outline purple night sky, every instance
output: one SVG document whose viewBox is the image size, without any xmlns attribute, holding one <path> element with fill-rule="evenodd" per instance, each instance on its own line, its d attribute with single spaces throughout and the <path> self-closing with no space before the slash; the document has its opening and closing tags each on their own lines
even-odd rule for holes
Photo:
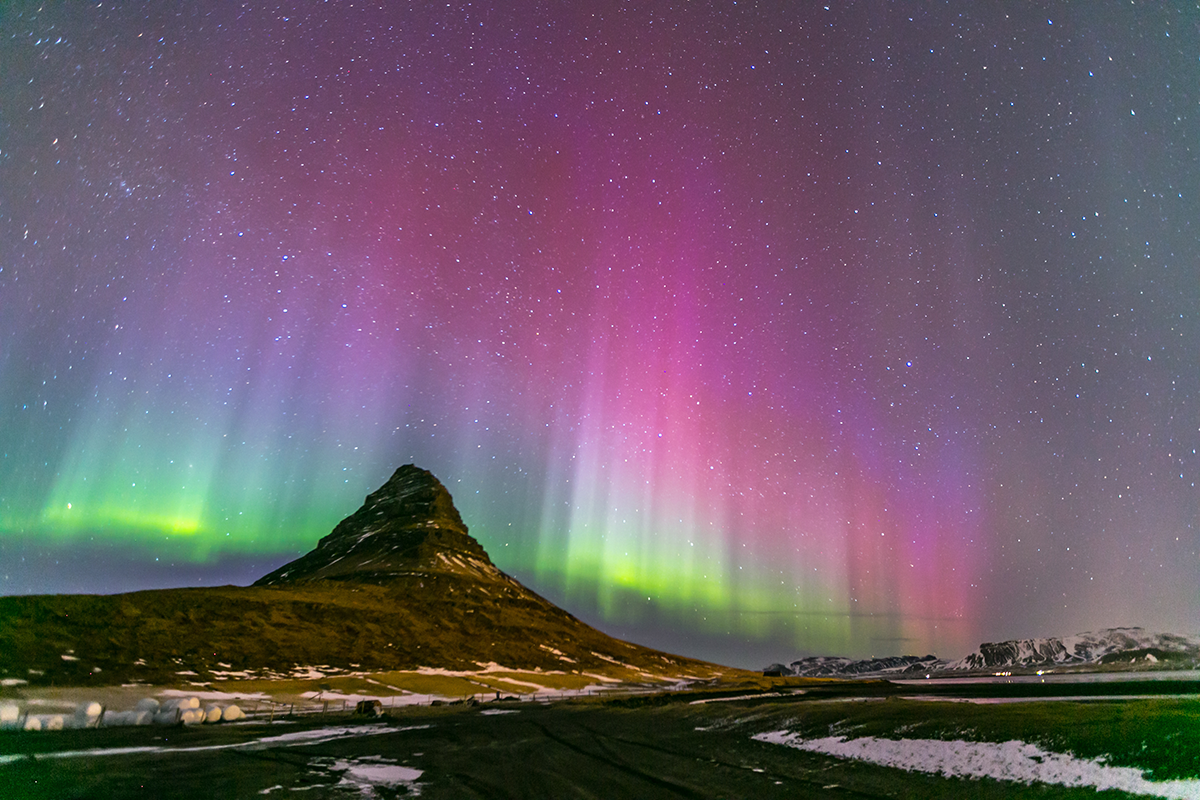
<svg viewBox="0 0 1200 800">
<path fill-rule="evenodd" d="M 162 586 L 247 583 L 307 550 L 404 462 L 431 469 L 451 490 L 465 521 L 499 567 L 603 630 L 676 652 L 748 667 L 809 655 L 964 654 L 983 641 L 1129 625 L 1198 634 L 1200 586 L 1200 11 L 1194 3 L 763 3 L 567 3 L 6 3 L 0 22 L 0 593 L 115 592 Z"/>
</svg>

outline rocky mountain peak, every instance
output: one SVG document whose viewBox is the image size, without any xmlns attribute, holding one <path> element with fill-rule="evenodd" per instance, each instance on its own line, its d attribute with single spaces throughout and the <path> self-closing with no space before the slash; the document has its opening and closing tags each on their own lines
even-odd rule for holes
<svg viewBox="0 0 1200 800">
<path fill-rule="evenodd" d="M 465 573 L 480 578 L 496 578 L 502 575 L 493 565 L 482 547 L 468 532 L 449 492 L 429 470 L 409 464 L 397 469 L 385 484 L 367 496 L 362 507 L 341 522 L 307 554 L 263 577 L 255 585 L 287 584 L 317 580 L 350 580 L 376 583 L 400 576 L 438 572 Z"/>
<path fill-rule="evenodd" d="M 409 464 L 399 467 L 384 485 L 367 496 L 362 507 L 344 522 L 349 522 L 363 515 L 372 518 L 386 518 L 394 523 L 407 518 L 416 524 L 432 522 L 439 527 L 457 530 L 467 535 L 467 527 L 463 522 L 449 492 L 430 471 Z"/>
</svg>

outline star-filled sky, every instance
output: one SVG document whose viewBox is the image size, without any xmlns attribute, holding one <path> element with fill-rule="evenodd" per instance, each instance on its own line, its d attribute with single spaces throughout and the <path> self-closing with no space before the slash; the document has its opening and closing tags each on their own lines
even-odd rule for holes
<svg viewBox="0 0 1200 800">
<path fill-rule="evenodd" d="M 604 630 L 672 651 L 752 668 L 805 655 L 965 654 L 980 642 L 1132 624 L 1195 635 L 1200 606 L 1200 10 L 1195 3 L 567 3 L 5 3 L 0 25 L 0 593 L 113 592 L 162 586 L 247 583 L 310 548 L 404 462 L 433 470 L 497 565 Z"/>
</svg>

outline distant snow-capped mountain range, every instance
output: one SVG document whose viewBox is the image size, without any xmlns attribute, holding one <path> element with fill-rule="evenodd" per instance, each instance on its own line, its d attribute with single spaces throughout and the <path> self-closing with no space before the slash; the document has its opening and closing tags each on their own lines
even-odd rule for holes
<svg viewBox="0 0 1200 800">
<path fill-rule="evenodd" d="M 1151 663 L 1162 661 L 1196 661 L 1200 656 L 1200 638 L 1164 633 L 1150 632 L 1138 627 L 1107 629 L 1060 638 L 1055 637 L 982 644 L 979 649 L 963 658 L 945 665 L 948 670 L 972 670 L 1011 667 L 1044 667 L 1109 664 L 1142 660 Z"/>
<path fill-rule="evenodd" d="M 948 662 L 933 656 L 899 656 L 858 660 L 836 657 L 812 657 L 796 660 L 787 665 L 774 664 L 763 671 L 772 674 L 817 677 L 913 676 L 935 672 L 952 672 L 1039 669 L 1063 667 L 1082 667 L 1137 663 L 1151 665 L 1165 662 L 1175 668 L 1200 668 L 1200 638 L 1167 633 L 1150 632 L 1138 627 L 1108 629 L 1071 636 L 1013 640 L 981 644 L 978 650 L 960 659 Z"/>
<path fill-rule="evenodd" d="M 764 670 L 767 674 L 790 675 L 808 677 L 855 677 L 917 674 L 945 668 L 946 662 L 932 655 L 920 656 L 897 656 L 857 660 L 841 657 L 818 656 L 799 659 L 787 665 L 774 664 Z"/>
</svg>

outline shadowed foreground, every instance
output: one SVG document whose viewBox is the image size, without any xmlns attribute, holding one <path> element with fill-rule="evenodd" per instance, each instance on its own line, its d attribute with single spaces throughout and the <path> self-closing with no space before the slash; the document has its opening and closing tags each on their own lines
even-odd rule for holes
<svg viewBox="0 0 1200 800">
<path fill-rule="evenodd" d="M 1155 771 L 1157 779 L 1196 775 L 1200 740 L 1196 699 L 1039 703 L 993 706 L 889 700 L 862 702 L 814 702 L 793 696 L 693 704 L 683 696 L 542 705 L 530 703 L 406 710 L 382 722 L 357 722 L 347 717 L 289 723 L 232 725 L 220 728 L 127 729 L 31 734 L 5 731 L 0 740 L 0 796 L 8 798 L 133 797 L 184 798 L 290 796 L 309 798 L 362 797 L 481 798 L 783 798 L 812 797 L 1036 798 L 1097 797 L 1096 789 L 1024 784 L 990 779 L 951 779 L 839 759 L 754 740 L 753 735 L 783 728 L 809 735 L 910 735 L 931 739 L 1033 740 L 1060 751 Z"/>
</svg>

